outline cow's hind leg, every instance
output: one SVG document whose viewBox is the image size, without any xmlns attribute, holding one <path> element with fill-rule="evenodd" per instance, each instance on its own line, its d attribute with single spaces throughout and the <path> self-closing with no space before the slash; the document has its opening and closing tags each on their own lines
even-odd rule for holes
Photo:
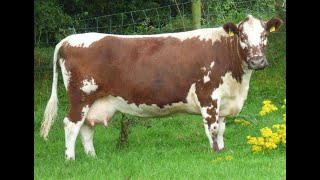
<svg viewBox="0 0 320 180">
<path fill-rule="evenodd" d="M 83 105 L 85 106 L 77 105 L 72 106 L 72 104 L 67 118 L 66 116 L 64 120 L 65 140 L 66 148 L 65 155 L 67 160 L 74 160 L 75 158 L 75 145 L 76 139 L 81 128 L 86 118 L 86 116 L 89 110 L 89 105 Z"/>
<path fill-rule="evenodd" d="M 84 147 L 85 153 L 89 155 L 96 156 L 95 151 L 93 143 L 94 126 L 92 127 L 89 125 L 85 123 L 84 122 L 80 130 L 81 139 Z"/>
</svg>

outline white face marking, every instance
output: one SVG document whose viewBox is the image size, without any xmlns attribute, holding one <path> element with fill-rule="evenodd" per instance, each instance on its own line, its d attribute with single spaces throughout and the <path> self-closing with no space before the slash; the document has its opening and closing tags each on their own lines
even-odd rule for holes
<svg viewBox="0 0 320 180">
<path fill-rule="evenodd" d="M 204 67 L 202 67 L 201 70 L 206 71 L 206 68 Z"/>
<path fill-rule="evenodd" d="M 249 17 L 249 20 L 243 23 L 243 31 L 247 36 L 248 43 L 250 47 L 257 46 L 261 44 L 261 33 L 265 30 L 262 26 L 260 21 L 256 19 L 251 16 L 247 16 Z"/>
<path fill-rule="evenodd" d="M 66 90 L 68 90 L 68 86 L 70 81 L 71 76 L 71 72 L 67 70 L 65 64 L 65 60 L 61 58 L 60 57 L 59 61 L 62 73 L 63 80 Z"/>
<path fill-rule="evenodd" d="M 78 47 L 84 47 L 84 48 L 88 47 L 93 43 L 107 36 L 107 34 L 97 33 L 85 33 L 81 34 L 77 34 L 71 35 L 66 38 L 66 42 L 71 46 Z"/>
<path fill-rule="evenodd" d="M 203 82 L 206 83 L 210 81 L 210 79 L 209 74 L 210 76 L 211 71 L 208 71 L 207 76 L 206 74 L 203 78 Z"/>
<path fill-rule="evenodd" d="M 82 81 L 83 86 L 80 88 L 80 89 L 87 94 L 91 94 L 89 93 L 96 91 L 98 87 L 98 84 L 97 86 L 93 78 L 89 79 L 91 80 L 87 80 L 87 79 Z"/>
</svg>

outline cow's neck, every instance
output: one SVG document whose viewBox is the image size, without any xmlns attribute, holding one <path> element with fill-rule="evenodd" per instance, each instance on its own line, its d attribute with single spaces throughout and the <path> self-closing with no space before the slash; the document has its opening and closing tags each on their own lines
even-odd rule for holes
<svg viewBox="0 0 320 180">
<path fill-rule="evenodd" d="M 223 47 L 227 48 L 228 54 L 228 59 L 231 63 L 229 65 L 227 72 L 231 72 L 232 76 L 239 82 L 241 83 L 243 75 L 250 72 L 251 75 L 251 70 L 248 70 L 247 65 L 245 62 L 245 61 L 247 57 L 247 53 L 241 48 L 239 40 L 240 39 L 236 36 L 232 36 L 234 37 L 227 36 L 229 37 L 221 37 L 221 43 L 225 45 Z"/>
</svg>

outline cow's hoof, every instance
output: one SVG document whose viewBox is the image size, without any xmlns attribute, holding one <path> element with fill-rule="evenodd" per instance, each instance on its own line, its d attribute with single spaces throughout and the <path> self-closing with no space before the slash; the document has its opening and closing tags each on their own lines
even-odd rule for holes
<svg viewBox="0 0 320 180">
<path fill-rule="evenodd" d="M 215 141 L 213 142 L 212 151 L 214 152 L 218 152 L 226 150 L 225 149 L 225 147 L 221 148 L 218 147 L 218 143 Z"/>
</svg>

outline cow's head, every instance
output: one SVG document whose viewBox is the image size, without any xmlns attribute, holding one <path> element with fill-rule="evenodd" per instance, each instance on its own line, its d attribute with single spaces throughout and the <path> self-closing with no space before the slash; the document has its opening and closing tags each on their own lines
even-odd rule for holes
<svg viewBox="0 0 320 180">
<path fill-rule="evenodd" d="M 248 68 L 251 69 L 258 70 L 263 69 L 268 66 L 268 62 L 265 55 L 265 51 L 267 43 L 267 37 L 270 32 L 278 31 L 282 24 L 282 20 L 277 18 L 273 18 L 266 22 L 257 19 L 250 15 L 248 15 L 246 19 L 236 25 L 235 23 L 231 22 L 225 23 L 223 26 L 224 30 L 231 36 L 238 36 L 239 42 L 242 49 L 246 52 L 247 56 L 246 63 L 248 64 Z"/>
</svg>

